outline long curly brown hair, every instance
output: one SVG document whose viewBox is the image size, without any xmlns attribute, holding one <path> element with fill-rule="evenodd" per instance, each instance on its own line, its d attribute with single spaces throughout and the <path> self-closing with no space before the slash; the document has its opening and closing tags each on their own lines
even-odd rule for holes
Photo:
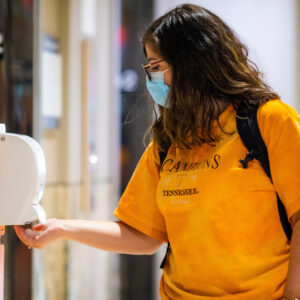
<svg viewBox="0 0 300 300">
<path fill-rule="evenodd" d="M 142 39 L 144 50 L 146 44 L 150 45 L 160 57 L 169 64 L 172 74 L 172 81 L 169 94 L 170 109 L 158 105 L 158 110 L 153 106 L 155 119 L 150 131 L 152 139 L 158 146 L 160 150 L 166 150 L 170 146 L 190 148 L 194 146 L 199 146 L 204 143 L 214 143 L 219 139 L 212 130 L 212 123 L 220 114 L 222 106 L 232 103 L 235 109 L 242 100 L 260 103 L 280 97 L 262 80 L 262 75 L 255 64 L 249 60 L 247 48 L 239 39 L 230 27 L 216 15 L 203 7 L 189 4 L 184 4 L 177 7 L 156 20 L 147 28 Z"/>
</svg>

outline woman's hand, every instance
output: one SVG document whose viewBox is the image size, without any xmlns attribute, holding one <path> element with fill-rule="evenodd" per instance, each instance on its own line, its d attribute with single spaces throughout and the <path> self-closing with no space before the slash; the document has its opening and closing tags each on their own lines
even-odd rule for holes
<svg viewBox="0 0 300 300">
<path fill-rule="evenodd" d="M 90 220 L 71 220 L 49 219 L 45 225 L 40 224 L 35 226 L 31 229 L 25 229 L 20 226 L 14 226 L 16 233 L 23 243 L 29 247 L 34 247 L 40 249 L 42 249 L 54 241 L 60 238 L 64 238 L 82 243 L 102 250 L 126 254 L 151 255 L 161 246 L 162 242 L 144 234 L 120 221 L 107 221 L 109 222 Z"/>
<path fill-rule="evenodd" d="M 40 249 L 42 249 L 54 241 L 62 237 L 62 224 L 63 220 L 54 219 L 50 219 L 44 224 L 40 224 L 36 225 L 31 229 L 29 228 L 25 229 L 20 226 L 14 226 L 15 231 L 17 235 L 23 243 L 29 247 L 34 247 Z"/>
</svg>

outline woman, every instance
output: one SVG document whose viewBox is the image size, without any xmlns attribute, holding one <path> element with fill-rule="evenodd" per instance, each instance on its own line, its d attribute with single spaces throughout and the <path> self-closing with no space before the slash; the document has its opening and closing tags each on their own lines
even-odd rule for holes
<svg viewBox="0 0 300 300">
<path fill-rule="evenodd" d="M 161 281 L 160 291 L 162 299 L 218 299 L 223 300 L 242 299 L 295 299 L 300 296 L 300 245 L 300 175 L 300 163 L 298 157 L 300 150 L 300 125 L 298 113 L 279 100 L 279 96 L 264 83 L 255 65 L 248 60 L 246 48 L 224 22 L 210 11 L 196 5 L 180 5 L 151 24 L 144 34 L 143 41 L 144 50 L 149 63 L 143 66 L 147 74 L 146 83 L 153 100 L 158 104 L 159 112 L 152 127 L 152 140 L 142 157 L 121 199 L 115 214 L 121 221 L 117 222 L 98 222 L 78 220 L 49 220 L 45 226 L 39 224 L 32 230 L 24 231 L 20 226 L 14 229 L 27 246 L 42 248 L 59 238 L 67 238 L 108 251 L 133 254 L 152 254 L 165 242 L 170 242 L 170 248 Z M 247 152 L 236 130 L 236 109 L 242 101 L 261 104 L 257 114 L 260 130 L 268 151 L 273 182 L 268 178 L 257 160 L 250 162 L 248 168 L 244 170 L 239 161 Z M 277 208 L 275 190 L 280 195 L 293 229 L 291 245 L 287 240 L 280 223 Z M 159 152 L 166 152 L 166 157 L 161 165 Z"/>
</svg>

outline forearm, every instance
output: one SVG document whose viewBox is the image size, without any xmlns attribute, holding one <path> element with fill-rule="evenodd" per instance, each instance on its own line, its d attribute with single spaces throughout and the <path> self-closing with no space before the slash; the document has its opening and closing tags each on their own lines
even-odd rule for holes
<svg viewBox="0 0 300 300">
<path fill-rule="evenodd" d="M 289 268 L 287 280 L 284 295 L 289 298 L 293 299 L 297 297 L 299 298 L 300 296 L 300 221 L 298 221 L 295 225 L 293 229 L 292 239 L 291 243 L 290 258 Z"/>
<path fill-rule="evenodd" d="M 79 242 L 97 248 L 108 251 L 127 254 L 152 254 L 160 247 L 161 243 L 147 236 L 122 222 L 107 222 L 83 220 L 62 220 L 61 227 L 61 236 L 65 238 Z"/>
</svg>

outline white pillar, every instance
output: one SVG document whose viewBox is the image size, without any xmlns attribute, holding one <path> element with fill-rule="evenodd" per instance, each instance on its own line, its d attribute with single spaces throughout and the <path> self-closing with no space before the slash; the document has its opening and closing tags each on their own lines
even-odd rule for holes
<svg viewBox="0 0 300 300">
<path fill-rule="evenodd" d="M 119 22 L 119 0 L 108 1 L 104 0 L 71 0 L 70 44 L 69 49 L 70 54 L 69 71 L 71 85 L 69 92 L 70 125 L 69 140 L 69 156 L 70 164 L 75 161 L 80 161 L 80 134 L 81 130 L 80 111 L 80 99 L 81 95 L 80 84 L 81 65 L 80 42 L 83 38 L 90 40 L 89 100 L 91 105 L 90 110 L 90 142 L 95 146 L 91 153 L 95 163 L 90 174 L 91 186 L 90 212 L 86 215 L 77 208 L 81 205 L 70 198 L 70 203 L 73 218 L 85 218 L 97 220 L 114 220 L 113 211 L 119 196 L 119 127 L 119 94 L 115 82 L 119 70 L 118 56 L 119 56 L 116 39 L 116 33 Z M 69 245 L 68 300 L 75 300 L 88 299 L 92 300 L 105 299 L 119 300 L 119 258 L 117 254 L 112 254 L 75 243 L 70 242 Z M 70 167 L 70 175 L 75 171 L 73 180 L 78 180 L 76 174 L 80 174 L 79 165 Z"/>
</svg>

